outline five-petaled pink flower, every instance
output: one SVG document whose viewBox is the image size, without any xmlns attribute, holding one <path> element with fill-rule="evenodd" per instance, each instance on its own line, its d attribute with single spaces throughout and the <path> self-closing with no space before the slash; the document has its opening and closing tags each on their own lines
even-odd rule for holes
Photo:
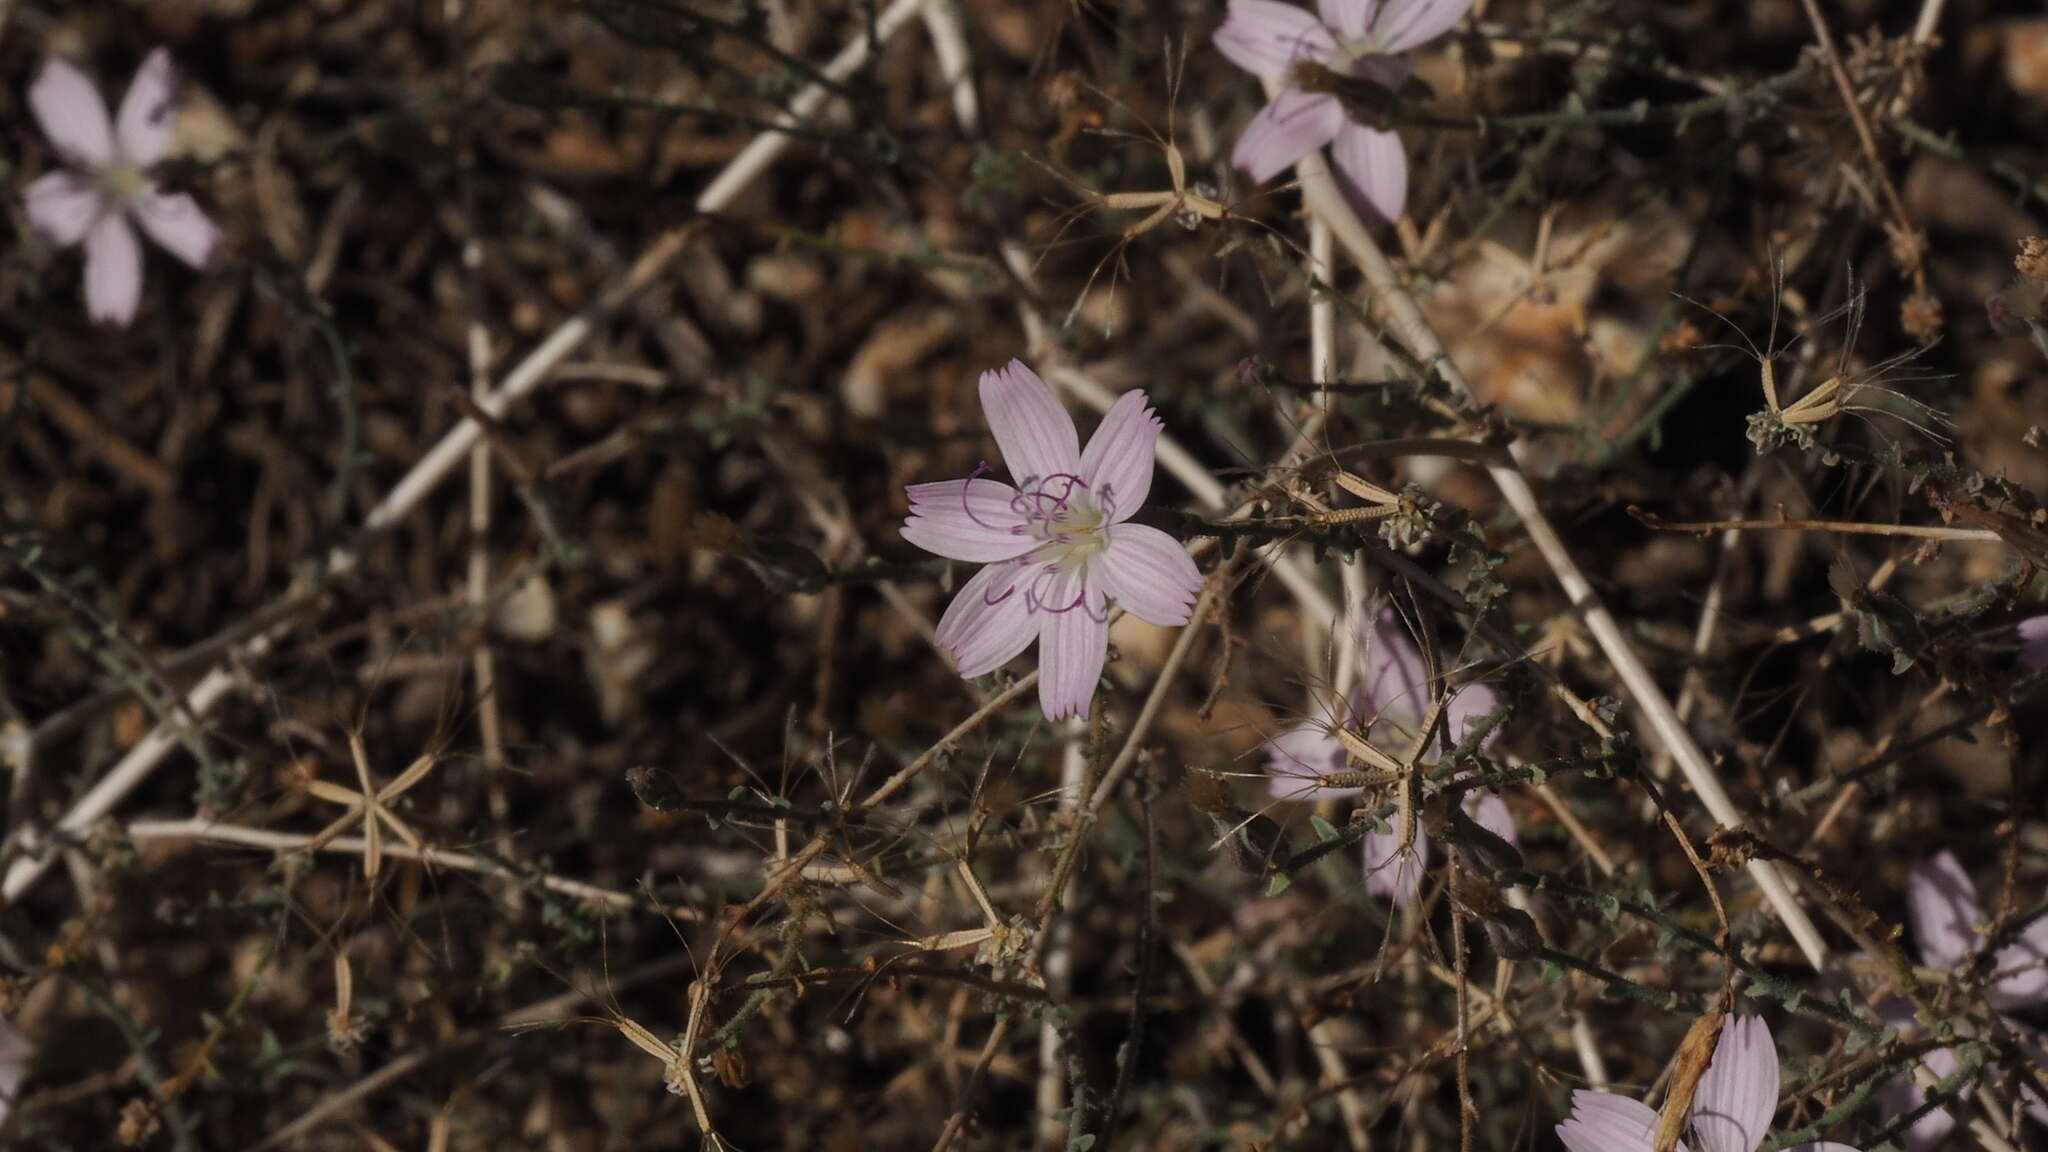
<svg viewBox="0 0 2048 1152">
<path fill-rule="evenodd" d="M 1913 866 L 1908 875 L 1907 914 L 1923 965 L 1933 969 L 1956 972 L 1968 966 L 1981 946 L 1977 926 L 1983 918 L 1969 876 L 1953 853 L 1946 850 Z M 2028 923 L 2015 942 L 2000 949 L 1992 959 L 1988 998 L 1996 1008 L 2013 1009 L 2048 1003 L 2048 916 Z M 1917 1152 L 1936 1146 L 1954 1126 L 1954 1119 L 1946 1109 L 1935 1108 L 1913 1123 L 1905 1135 L 1908 1149 Z M 1907 1074 L 1888 1083 L 1880 1100 L 1885 1113 L 1896 1116 L 1919 1108 L 1926 1098 L 1924 1090 Z M 1879 1006 L 1880 1016 L 1906 1033 L 1919 1030 L 1911 1005 L 1903 1000 L 1889 1000 Z M 1922 1062 L 1938 1078 L 1947 1078 L 1961 1066 L 1953 1049 L 1943 1048 L 1929 1052 Z M 2029 1027 L 2008 1017 L 2006 1024 L 2019 1036 L 2033 1061 L 2048 1068 L 2048 1057 Z M 2048 1125 L 2048 1104 L 2031 1086 L 2024 1088 L 2029 1115 Z"/>
<path fill-rule="evenodd" d="M 1691 1130 L 1700 1152 L 1754 1152 L 1762 1144 L 1777 1104 L 1781 1070 L 1769 1029 L 1759 1016 L 1730 1015 L 1725 1019 L 1711 1063 L 1697 1085 L 1690 1111 Z M 1583 1090 L 1573 1093 L 1571 1117 L 1556 1126 L 1557 1135 L 1570 1152 L 1651 1152 L 1660 1115 L 1643 1102 L 1613 1094 Z M 1784 1152 L 1857 1152 L 1852 1147 L 1832 1142 L 1798 1144 Z"/>
<path fill-rule="evenodd" d="M 1231 0 L 1225 21 L 1214 34 L 1215 44 L 1232 62 L 1279 87 L 1269 103 L 1246 127 L 1233 152 L 1232 163 L 1263 183 L 1319 148 L 1332 144 L 1335 163 L 1377 214 L 1391 221 L 1401 217 L 1407 189 L 1407 163 L 1398 134 L 1352 122 L 1334 93 L 1305 90 L 1296 71 L 1305 63 L 1394 90 L 1410 75 L 1410 64 L 1397 55 L 1449 31 L 1471 6 L 1472 0 L 1317 0 L 1319 16 L 1277 0 Z"/>
<path fill-rule="evenodd" d="M 900 532 L 905 540 L 948 559 L 987 564 L 963 585 L 942 617 L 934 638 L 969 679 L 991 672 L 1040 639 L 1040 701 L 1046 718 L 1087 717 L 1108 644 L 1108 600 L 1152 624 L 1185 625 L 1202 579 L 1181 544 L 1159 529 L 1128 522 L 1149 494 L 1160 422 L 1140 389 L 1119 397 L 1083 450 L 1073 422 L 1046 383 L 1019 360 L 1006 367 L 982 374 L 978 388 L 989 425 L 1015 486 L 981 476 L 909 486 L 910 514 Z"/>
<path fill-rule="evenodd" d="M 141 64 L 113 121 L 96 87 L 77 69 L 61 59 L 50 59 L 28 91 L 29 103 L 48 140 L 67 166 L 44 174 L 29 185 L 24 196 L 29 219 L 47 241 L 62 248 L 84 241 L 86 303 L 92 319 L 126 326 L 135 315 L 142 287 L 142 253 L 129 216 L 162 247 L 193 267 L 205 266 L 215 251 L 220 234 L 188 194 L 163 192 L 146 172 L 164 156 L 176 129 L 176 73 L 167 50 L 157 49 Z"/>
<path fill-rule="evenodd" d="M 1406 754 L 1434 697 L 1421 655 L 1405 635 L 1391 609 L 1382 610 L 1364 636 L 1367 679 L 1345 704 L 1345 714 L 1323 723 L 1303 722 L 1266 742 L 1270 786 L 1275 797 L 1303 799 L 1357 794 L 1358 788 L 1317 788 L 1312 780 L 1354 768 L 1342 743 L 1329 734 L 1331 723 L 1370 723 L 1375 744 L 1398 757 Z M 1429 856 L 1428 837 L 1418 826 L 1409 852 L 1401 852 L 1399 830 L 1368 833 L 1363 840 L 1367 892 L 1405 906 L 1415 900 Z M 1498 699 L 1491 688 L 1474 682 L 1460 687 L 1446 703 L 1439 737 L 1447 735 L 1453 746 L 1463 742 L 1476 722 L 1494 711 Z M 1481 826 L 1518 847 L 1516 828 L 1505 802 L 1489 792 L 1468 790 L 1462 803 L 1466 814 Z M 1485 737 L 1487 746 L 1498 736 L 1498 729 Z"/>
</svg>

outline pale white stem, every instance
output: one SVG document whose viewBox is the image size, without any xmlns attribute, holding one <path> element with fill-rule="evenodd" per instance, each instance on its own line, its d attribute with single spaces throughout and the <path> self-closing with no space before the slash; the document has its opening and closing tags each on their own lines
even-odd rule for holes
<svg viewBox="0 0 2048 1152">
<path fill-rule="evenodd" d="M 1365 601 L 1367 590 L 1364 570 L 1355 555 L 1340 566 L 1343 591 L 1334 632 L 1335 665 L 1333 710 L 1339 716 L 1362 669 L 1357 614 Z M 1325 293 L 1312 297 L 1310 309 L 1311 379 L 1324 384 L 1338 376 L 1339 354 L 1336 345 L 1337 310 L 1334 299 Z M 1335 286 L 1334 237 L 1327 223 L 1311 217 L 1309 228 L 1309 270 L 1324 285 Z M 1318 424 L 1326 428 L 1335 395 L 1325 389 L 1317 394 Z"/>
<path fill-rule="evenodd" d="M 1037 1119 L 1037 1146 L 1042 1147 L 1065 1147 L 1068 1133 L 1058 1114 L 1066 1106 L 1065 1037 L 1052 1014 L 1047 1014 L 1041 1025 L 1039 1052 L 1040 1065 L 1036 1093 Z M 1050 923 L 1045 930 L 1051 935 L 1042 972 L 1048 990 L 1055 998 L 1064 997 L 1072 981 L 1071 927 L 1064 914 L 1076 884 L 1070 872 Z M 1087 763 L 1083 745 L 1086 735 L 1084 723 L 1069 720 L 1066 726 L 1061 779 L 1057 806 L 1061 821 L 1071 827 L 1085 795 Z"/>
<path fill-rule="evenodd" d="M 596 303 L 564 322 L 505 376 L 496 389 L 477 403 L 489 415 L 501 416 L 513 402 L 531 392 L 591 335 L 599 321 L 651 282 L 680 254 L 693 229 L 687 224 L 660 235 L 619 282 L 607 290 Z M 421 458 L 365 518 L 363 529 L 375 533 L 404 519 L 462 462 L 481 437 L 481 428 L 466 417 Z M 61 832 L 77 835 L 108 813 L 152 772 L 178 741 L 166 726 L 160 724 L 62 817 L 57 826 Z M 699 216 L 724 211 L 795 139 L 784 131 L 769 131 L 754 139 L 701 193 L 694 204 Z M 875 21 L 876 42 L 863 33 L 820 70 L 831 81 L 845 80 L 929 1 L 895 0 Z M 181 719 L 197 724 L 217 705 L 233 683 L 232 662 L 268 648 L 282 631 L 274 629 L 260 634 L 206 674 L 185 699 Z M 0 901 L 13 902 L 45 873 L 56 856 L 49 851 L 13 862 L 0 886 Z M 792 125 L 822 105 L 829 91 L 815 81 L 799 92 L 778 124 Z M 359 557 L 349 549 L 337 548 L 328 555 L 327 572 L 340 575 L 354 569 Z"/>
<path fill-rule="evenodd" d="M 1945 0 L 1923 0 L 1911 37 L 1913 43 L 1922 45 L 1930 43 L 1933 39 L 1944 7 Z"/>
<path fill-rule="evenodd" d="M 1518 441 L 1509 445 L 1513 462 L 1487 464 L 1490 475 L 1556 577 L 1574 611 L 1580 614 L 1658 740 L 1670 751 L 1688 781 L 1717 822 L 1736 829 L 1752 829 L 1615 619 L 1608 611 L 1550 523 L 1520 466 L 1526 446 Z M 1438 370 L 1453 387 L 1470 395 L 1470 387 L 1379 246 L 1351 208 L 1318 152 L 1295 168 L 1305 202 L 1316 217 L 1326 220 L 1366 277 L 1375 297 L 1385 305 L 1395 330 L 1417 357 Z M 1767 860 L 1753 860 L 1748 871 L 1813 968 L 1825 968 L 1829 949 L 1777 867 Z"/>
<path fill-rule="evenodd" d="M 1575 1011 L 1571 1013 L 1570 1036 L 1590 1088 L 1599 1091 L 1605 1091 L 1611 1082 L 1606 1066 L 1590 1027 L 1582 1013 Z"/>
<path fill-rule="evenodd" d="M 971 61 L 968 42 L 958 12 L 958 0 L 928 0 L 922 10 L 922 17 L 938 63 L 941 81 L 951 100 L 956 120 L 967 137 L 974 138 L 980 135 L 979 108 L 977 94 L 972 82 Z"/>
<path fill-rule="evenodd" d="M 1341 717 L 1357 672 L 1360 654 L 1352 615 L 1363 594 L 1362 577 L 1355 562 L 1344 566 L 1345 602 L 1338 606 L 1331 624 L 1320 625 L 1305 614 L 1304 626 L 1313 640 L 1307 647 L 1306 667 L 1318 668 L 1332 638 L 1336 648 L 1333 715 Z M 1336 303 L 1327 293 L 1313 291 L 1310 300 L 1310 380 L 1324 384 L 1336 376 Z M 1308 1033 L 1325 1083 L 1349 1084 L 1350 1076 L 1337 1045 L 1342 1030 L 1338 1018 L 1322 1018 Z M 1370 1145 L 1366 1121 L 1370 1111 L 1360 1089 L 1349 1085 L 1338 1092 L 1338 1104 L 1352 1152 L 1366 1152 Z M 1333 234 L 1325 221 L 1310 219 L 1307 270 L 1314 280 L 1328 286 L 1335 282 Z M 1316 392 L 1316 411 L 1296 441 L 1295 455 L 1314 450 L 1310 431 L 1326 427 L 1333 396 L 1327 389 Z M 1315 719 L 1323 714 L 1312 686 L 1306 715 Z M 1361 596 L 1353 598 L 1354 584 Z"/>
<path fill-rule="evenodd" d="M 770 131 L 754 138 L 701 193 L 696 203 L 700 214 L 725 210 L 782 152 L 794 138 L 782 131 Z M 823 75 L 834 82 L 847 79 L 868 60 L 875 46 L 863 35 L 844 47 L 822 70 Z M 829 95 L 829 90 L 814 82 L 800 91 L 776 120 L 777 127 L 793 127 L 816 112 Z M 924 7 L 928 0 L 896 0 L 875 19 L 875 34 L 883 44 Z"/>
<path fill-rule="evenodd" d="M 180 738 L 170 726 L 160 724 L 141 740 L 58 821 L 55 831 L 57 839 L 82 837 L 96 822 L 103 818 L 179 744 Z M 210 670 L 180 703 L 181 714 L 195 719 L 206 715 L 224 698 L 236 680 L 236 674 L 224 665 Z M 58 857 L 52 848 L 14 860 L 0 884 L 0 900 L 11 903 L 35 883 Z M 268 646 L 268 636 L 262 636 L 251 646 L 256 652 Z"/>
<path fill-rule="evenodd" d="M 281 852 L 303 850 L 315 837 L 231 824 L 223 824 L 200 818 L 176 820 L 145 820 L 129 822 L 124 832 L 133 841 L 187 840 Z M 399 840 L 380 844 L 381 854 L 387 858 L 411 860 L 431 866 L 518 879 L 520 875 L 489 859 L 428 846 L 414 848 Z M 624 909 L 650 907 L 643 897 L 545 873 L 536 878 L 541 887 L 568 896 Z M 361 855 L 366 849 L 363 838 L 344 836 L 325 841 L 317 850 L 329 854 Z M 662 909 L 666 915 L 683 920 L 698 920 L 700 914 L 685 905 Z"/>
</svg>

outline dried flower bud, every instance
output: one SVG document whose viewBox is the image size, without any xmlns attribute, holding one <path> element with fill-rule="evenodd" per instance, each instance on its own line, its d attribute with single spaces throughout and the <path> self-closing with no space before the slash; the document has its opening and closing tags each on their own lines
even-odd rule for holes
<svg viewBox="0 0 2048 1152">
<path fill-rule="evenodd" d="M 1496 909 L 1492 917 L 1481 924 L 1490 945 L 1500 957 L 1510 960 L 1530 960 L 1542 955 L 1544 944 L 1534 919 L 1521 909 L 1504 905 Z"/>
<path fill-rule="evenodd" d="M 743 1088 L 749 1083 L 751 1070 L 743 1052 L 734 1047 L 721 1047 L 712 1054 L 713 1067 L 721 1083 L 729 1088 Z"/>
</svg>

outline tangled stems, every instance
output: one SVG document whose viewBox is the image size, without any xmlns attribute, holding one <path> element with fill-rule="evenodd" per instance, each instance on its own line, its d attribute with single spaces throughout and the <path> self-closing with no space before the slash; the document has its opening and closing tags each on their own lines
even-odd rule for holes
<svg viewBox="0 0 2048 1152">
<path fill-rule="evenodd" d="M 1726 960 L 1747 977 L 1753 991 L 1782 1002 L 1789 1011 L 1822 1019 L 1851 1031 L 1860 1041 L 1875 1042 L 1884 1036 L 1884 1025 L 1867 1022 L 1851 1011 L 1816 999 L 1731 950 L 1726 952 L 1707 937 L 1669 917 L 1653 906 L 1574 885 L 1548 874 L 1519 870 L 1504 870 L 1494 878 L 1500 883 L 1527 887 L 1606 912 L 1619 911 L 1654 926 L 1702 951 Z"/>
</svg>

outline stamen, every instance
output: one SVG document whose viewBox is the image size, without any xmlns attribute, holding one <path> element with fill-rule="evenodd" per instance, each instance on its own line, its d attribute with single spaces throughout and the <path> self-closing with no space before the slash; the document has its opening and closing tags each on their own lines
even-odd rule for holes
<svg viewBox="0 0 2048 1152">
<path fill-rule="evenodd" d="M 992 598 L 984 591 L 982 599 L 985 606 L 992 607 L 1004 602 L 1017 593 L 1016 581 L 1011 581 L 1004 589 L 1001 594 Z"/>
<path fill-rule="evenodd" d="M 981 519 L 973 512 L 969 494 L 972 481 L 993 470 L 986 461 L 981 461 L 975 467 L 961 488 L 961 511 L 975 525 L 995 531 L 1000 531 L 1021 535 L 1023 530 L 1021 525 L 1003 526 L 991 524 Z M 1015 511 L 1015 500 L 1011 503 Z"/>
</svg>

